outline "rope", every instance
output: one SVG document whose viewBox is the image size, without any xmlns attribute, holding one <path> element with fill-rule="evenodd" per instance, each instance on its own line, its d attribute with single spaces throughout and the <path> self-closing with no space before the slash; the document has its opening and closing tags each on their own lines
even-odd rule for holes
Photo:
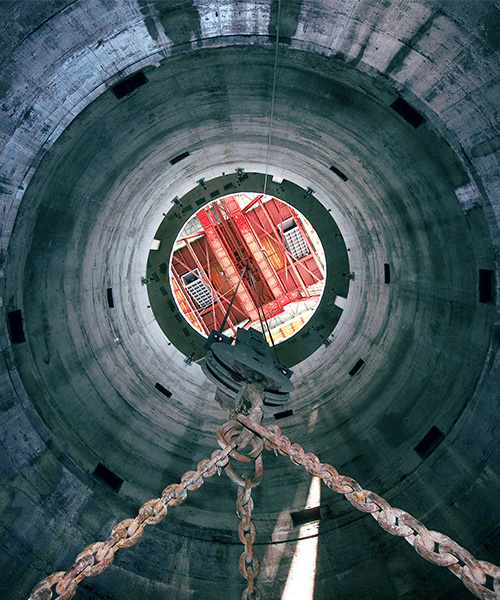
<svg viewBox="0 0 500 600">
<path fill-rule="evenodd" d="M 278 58 L 279 39 L 281 4 L 281 0 L 278 0 L 278 10 L 276 32 L 275 52 L 274 63 L 273 80 L 272 91 L 271 108 L 268 139 L 266 158 L 266 164 L 263 194 L 266 194 L 268 175 L 270 151 L 272 136 L 272 132 L 274 117 L 275 96 L 276 86 L 276 81 Z"/>
</svg>

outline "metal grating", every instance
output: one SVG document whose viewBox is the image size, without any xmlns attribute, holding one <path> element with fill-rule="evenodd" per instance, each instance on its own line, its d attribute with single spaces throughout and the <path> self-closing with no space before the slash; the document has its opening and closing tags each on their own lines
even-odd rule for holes
<svg viewBox="0 0 500 600">
<path fill-rule="evenodd" d="M 296 226 L 291 228 L 284 232 L 285 247 L 292 256 L 297 260 L 311 253 L 299 228 Z"/>
<path fill-rule="evenodd" d="M 185 287 L 188 292 L 193 299 L 198 305 L 202 309 L 206 308 L 212 304 L 212 298 L 211 293 L 208 287 L 204 282 L 199 279 L 195 279 L 189 283 L 185 283 Z"/>
</svg>

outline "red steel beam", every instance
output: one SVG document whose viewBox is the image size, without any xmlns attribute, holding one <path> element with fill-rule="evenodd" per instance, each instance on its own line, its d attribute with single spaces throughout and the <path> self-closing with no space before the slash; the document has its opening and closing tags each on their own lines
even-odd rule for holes
<svg viewBox="0 0 500 600">
<path fill-rule="evenodd" d="M 234 219 L 243 238 L 253 256 L 269 287 L 275 299 L 279 298 L 286 292 L 279 279 L 274 271 L 261 247 L 259 240 L 247 218 L 240 207 L 238 202 L 234 196 L 229 196 L 225 198 L 225 202 Z"/>
<path fill-rule="evenodd" d="M 257 195 L 248 205 L 246 205 L 243 212 L 246 214 L 254 204 L 258 203 L 263 197 L 264 196 L 262 193 L 261 195 Z"/>
<path fill-rule="evenodd" d="M 272 234 L 274 238 L 280 245 L 284 253 L 285 263 L 285 271 L 286 267 L 287 257 L 290 264 L 290 266 L 295 274 L 298 281 L 306 297 L 309 297 L 310 295 L 306 285 L 301 275 L 298 271 L 294 263 L 294 258 L 287 252 L 284 242 L 284 236 L 282 240 L 282 238 L 276 234 L 274 225 L 273 220 L 263 202 L 259 199 L 259 203 L 263 210 L 263 212 L 266 217 L 271 228 Z M 283 229 L 283 220 L 281 223 Z"/>
<path fill-rule="evenodd" d="M 223 242 L 206 209 L 201 209 L 197 215 L 198 219 L 205 232 L 208 241 L 219 263 L 227 276 L 234 290 L 239 281 L 240 276 L 232 259 L 226 249 Z M 240 286 L 237 293 L 238 298 L 249 318 L 252 320 L 258 319 L 258 312 L 250 295 L 244 286 Z"/>
<path fill-rule="evenodd" d="M 212 303 L 211 308 L 213 315 L 214 327 L 218 328 L 218 324 L 215 311 L 215 300 L 224 297 L 218 292 L 211 280 L 209 263 L 207 262 L 207 268 L 205 269 L 188 240 L 186 244 L 188 250 L 195 263 L 203 276 L 203 280 L 208 286 L 211 292 L 212 298 Z M 228 318 L 228 323 L 233 333 L 237 332 L 231 319 Z M 200 317 L 203 321 L 203 313 L 206 309 L 200 312 Z M 208 262 L 208 252 L 207 254 L 207 260 Z M 222 308 L 222 301 L 221 306 Z"/>
<path fill-rule="evenodd" d="M 209 245 L 208 245 L 206 236 L 204 234 L 203 239 L 205 251 L 205 258 L 207 266 L 207 269 L 211 279 L 210 269 L 209 250 Z M 219 329 L 216 317 L 215 301 L 211 306 L 213 322 L 217 330 Z M 228 320 L 231 326 L 231 322 L 228 314 Z"/>
<path fill-rule="evenodd" d="M 181 243 L 179 242 L 184 242 L 187 240 L 191 240 L 191 239 L 203 236 L 203 232 L 201 231 L 199 231 L 188 235 L 176 238 L 176 242 Z"/>
<path fill-rule="evenodd" d="M 224 311 L 224 303 L 229 305 L 231 301 L 218 291 L 212 283 L 210 278 L 203 278 L 202 280 L 206 285 L 210 287 L 212 293 L 215 294 L 216 298 L 220 305 L 220 308 Z M 175 253 L 173 256 L 173 260 L 174 260 L 183 267 L 190 273 L 195 274 L 195 272 L 184 262 Z M 203 315 L 208 309 L 199 310 L 195 309 L 197 313 L 204 323 Z M 229 317 L 228 319 L 228 323 L 233 332 L 236 333 L 236 329 L 233 323 Z M 240 313 L 245 318 L 248 316 L 236 307 L 233 308 Z M 178 275 L 175 269 L 172 264 L 172 270 Z M 217 321 L 214 317 L 214 324 L 218 325 Z M 203 267 L 201 272 L 204 272 Z M 216 304 L 212 304 L 212 308 L 213 306 Z"/>
</svg>

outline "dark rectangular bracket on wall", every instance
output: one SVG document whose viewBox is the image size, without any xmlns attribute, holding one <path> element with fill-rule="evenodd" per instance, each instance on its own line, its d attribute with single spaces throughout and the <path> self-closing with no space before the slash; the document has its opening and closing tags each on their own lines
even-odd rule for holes
<svg viewBox="0 0 500 600">
<path fill-rule="evenodd" d="M 423 459 L 427 458 L 435 449 L 441 442 L 445 436 L 436 426 L 432 426 L 428 433 L 421 440 L 414 449 L 417 454 Z"/>
<path fill-rule="evenodd" d="M 113 293 L 112 288 L 107 288 L 107 295 L 108 307 L 110 308 L 114 308 L 114 304 Z"/>
<path fill-rule="evenodd" d="M 319 521 L 321 519 L 320 506 L 290 513 L 292 524 L 294 528 L 308 523 Z"/>
<path fill-rule="evenodd" d="M 141 71 L 140 71 L 121 81 L 112 87 L 112 89 L 117 99 L 121 99 L 131 93 L 138 88 L 148 83 L 148 80 L 145 74 Z"/>
<path fill-rule="evenodd" d="M 479 269 L 479 302 L 484 303 L 493 303 L 495 296 L 495 274 L 493 270 Z"/>
<path fill-rule="evenodd" d="M 11 342 L 13 344 L 17 344 L 22 343 L 26 341 L 23 327 L 22 314 L 20 309 L 7 312 L 8 325 Z"/>
<path fill-rule="evenodd" d="M 385 263 L 384 266 L 384 278 L 385 284 L 389 284 L 390 282 L 390 265 L 387 263 Z"/>
<path fill-rule="evenodd" d="M 168 398 L 169 398 L 172 396 L 172 392 L 167 389 L 158 382 L 155 384 L 155 388 L 158 390 Z"/>
<path fill-rule="evenodd" d="M 330 165 L 330 170 L 338 176 L 341 180 L 345 182 L 348 181 L 348 178 L 343 172 L 333 165 L 331 167 Z"/>
<path fill-rule="evenodd" d="M 184 152 L 176 156 L 169 161 L 171 165 L 174 165 L 186 158 L 190 156 L 190 153 L 187 151 Z"/>
<path fill-rule="evenodd" d="M 291 409 L 287 409 L 287 410 L 279 412 L 274 414 L 274 418 L 278 420 L 293 415 L 293 410 Z"/>
<path fill-rule="evenodd" d="M 421 124 L 425 122 L 425 118 L 419 113 L 409 104 L 402 98 L 399 98 L 390 105 L 390 107 L 412 126 L 417 129 Z"/>
<path fill-rule="evenodd" d="M 95 477 L 111 489 L 116 492 L 118 492 L 123 484 L 124 480 L 114 473 L 104 465 L 102 463 L 98 463 L 93 473 Z"/>
<path fill-rule="evenodd" d="M 360 370 L 364 363 L 364 360 L 360 358 L 349 372 L 349 376 L 353 376 Z"/>
</svg>

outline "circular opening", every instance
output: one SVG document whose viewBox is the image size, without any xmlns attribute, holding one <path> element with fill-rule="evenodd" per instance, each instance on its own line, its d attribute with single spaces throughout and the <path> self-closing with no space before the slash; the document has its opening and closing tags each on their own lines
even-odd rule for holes
<svg viewBox="0 0 500 600">
<path fill-rule="evenodd" d="M 256 190 L 262 190 L 265 184 L 265 174 L 248 171 L 236 170 L 211 179 L 200 180 L 196 186 L 182 196 L 174 196 L 155 234 L 147 262 L 146 276 L 143 281 L 147 288 L 148 299 L 155 319 L 165 335 L 168 343 L 174 346 L 188 359 L 197 362 L 205 357 L 206 328 L 195 320 L 200 329 L 192 327 L 182 313 L 174 294 L 174 286 L 180 290 L 186 303 L 194 300 L 185 293 L 185 283 L 179 273 L 176 282 L 172 285 L 170 265 L 174 263 L 172 251 L 183 235 L 180 231 L 192 215 L 202 207 L 206 208 L 216 199 L 224 200 L 234 195 L 245 194 L 258 205 Z M 279 226 L 285 223 L 285 207 L 299 215 L 308 241 L 316 245 L 314 251 L 319 261 L 326 265 L 323 272 L 324 291 L 322 297 L 319 285 L 316 294 L 303 294 L 308 300 L 316 300 L 316 309 L 307 322 L 307 327 L 296 328 L 297 334 L 283 340 L 279 350 L 281 363 L 290 368 L 300 363 L 324 345 L 328 345 L 346 305 L 350 287 L 350 276 L 349 253 L 338 226 L 327 209 L 311 192 L 286 179 L 273 178 L 266 189 L 269 198 L 282 203 L 282 216 L 277 216 L 271 226 L 274 238 L 280 247 L 285 244 Z M 293 280 L 295 262 L 289 260 L 287 264 L 288 284 Z M 185 235 L 196 234 L 205 235 L 200 227 Z M 252 213 L 251 207 L 244 205 L 242 212 Z M 261 196 L 260 200 L 265 207 L 269 199 Z M 310 276 L 308 272 L 298 267 L 297 272 Z M 224 323 L 224 331 L 231 331 L 229 323 Z M 240 315 L 234 319 L 237 325 L 244 317 Z M 209 267 L 205 252 L 202 256 L 205 265 Z M 214 308 L 210 306 L 204 309 L 213 313 Z M 301 258 L 302 263 L 307 263 L 308 258 Z M 306 288 L 314 282 L 304 282 Z M 302 299 L 302 292 L 301 299 L 289 304 L 298 304 Z M 296 306 L 289 306 L 287 310 L 291 311 Z M 230 304 L 220 298 L 220 303 Z M 275 322 L 271 321 L 270 327 L 275 327 Z M 188 270 L 194 271 L 194 263 Z"/>
<path fill-rule="evenodd" d="M 182 315 L 197 332 L 206 337 L 214 329 L 232 337 L 238 327 L 263 329 L 268 342 L 279 343 L 293 336 L 308 322 L 320 302 L 326 280 L 326 264 L 324 252 L 319 237 L 307 219 L 296 209 L 273 196 L 247 192 L 221 197 L 204 206 L 189 219 L 175 240 L 170 260 L 170 283 L 173 296 Z"/>
</svg>

